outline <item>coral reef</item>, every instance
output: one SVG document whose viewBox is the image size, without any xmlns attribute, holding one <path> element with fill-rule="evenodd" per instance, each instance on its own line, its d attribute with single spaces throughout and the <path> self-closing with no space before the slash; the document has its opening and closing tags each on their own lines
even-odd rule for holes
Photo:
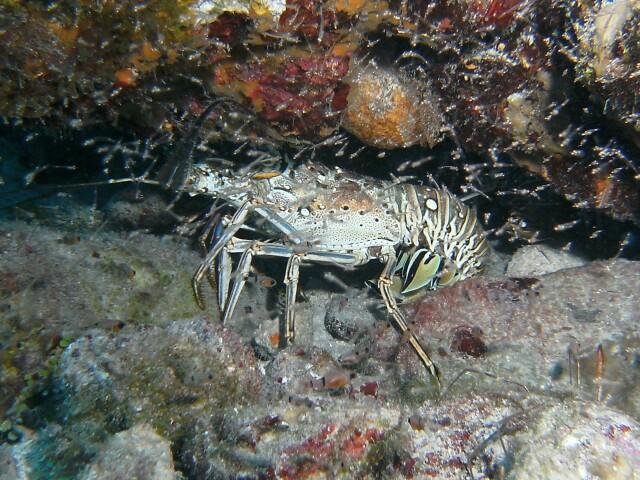
<svg viewBox="0 0 640 480">
<path fill-rule="evenodd" d="M 410 2 L 291 0 L 276 2 L 111 2 L 101 6 L 53 1 L 49 6 L 10 3 L 2 6 L 4 22 L 1 38 L 3 87 L 0 91 L 0 114 L 11 121 L 83 130 L 107 121 L 119 129 L 162 138 L 169 143 L 186 136 L 198 116 L 202 141 L 217 156 L 220 141 L 280 148 L 293 146 L 301 156 L 311 142 L 337 146 L 327 156 L 342 154 L 346 141 L 333 138 L 343 127 L 359 141 L 383 149 L 435 144 L 444 137 L 456 146 L 450 153 L 465 176 L 464 186 L 496 194 L 535 197 L 537 190 L 511 184 L 489 188 L 479 177 L 501 177 L 505 158 L 552 187 L 578 209 L 602 212 L 618 221 L 639 223 L 638 172 L 637 81 L 637 1 L 577 5 L 563 0 L 528 1 Z M 489 159 L 479 162 L 464 153 L 477 154 Z M 604 117 L 621 128 L 603 127 Z"/>
<path fill-rule="evenodd" d="M 636 478 L 640 467 L 640 337 L 638 330 L 640 275 L 640 237 L 639 2 L 635 0 L 483 0 L 403 1 L 360 0 L 62 1 L 0 3 L 0 479 L 97 478 L 254 478 L 277 479 L 334 478 Z M 165 175 L 171 166 L 180 174 L 199 161 L 216 168 L 248 169 L 264 165 L 263 175 L 275 175 L 275 165 L 295 165 L 311 159 L 381 177 L 445 186 L 474 206 L 495 251 L 483 275 L 402 301 L 410 326 L 444 374 L 440 391 L 406 341 L 392 329 L 379 298 L 366 287 L 381 271 L 375 262 L 355 271 L 301 266 L 295 343 L 281 349 L 284 263 L 257 257 L 232 319 L 222 324 L 212 289 L 205 289 L 205 311 L 195 304 L 190 279 L 217 233 L 211 221 L 228 213 L 210 198 L 184 194 L 180 178 Z"/>
<path fill-rule="evenodd" d="M 640 87 L 640 73 L 638 62 L 640 56 L 639 39 L 637 27 L 640 16 L 640 5 L 637 1 L 619 0 L 610 2 L 595 2 L 591 4 L 577 5 L 569 4 L 571 14 L 580 20 L 571 24 L 571 44 L 566 45 L 568 55 L 576 63 L 577 80 L 582 83 L 597 96 L 597 101 L 604 105 L 602 112 L 614 120 L 632 128 L 640 133 L 640 117 L 638 113 L 639 100 L 633 92 L 637 92 Z"/>
<path fill-rule="evenodd" d="M 3 59 L 2 70 L 3 85 L 0 95 L 0 111 L 3 115 L 27 120 L 42 118 L 55 119 L 74 128 L 104 119 L 103 114 L 112 120 L 131 119 L 138 128 L 156 127 L 162 109 L 152 103 L 150 86 L 141 91 L 147 80 L 166 66 L 179 62 L 179 57 L 184 50 L 192 48 L 200 42 L 196 20 L 189 12 L 189 2 L 174 2 L 152 1 L 139 5 L 135 2 L 109 2 L 97 4 L 90 3 L 54 2 L 48 5 L 19 2 L 4 2 L 1 7 L 2 29 L 0 45 Z"/>
</svg>

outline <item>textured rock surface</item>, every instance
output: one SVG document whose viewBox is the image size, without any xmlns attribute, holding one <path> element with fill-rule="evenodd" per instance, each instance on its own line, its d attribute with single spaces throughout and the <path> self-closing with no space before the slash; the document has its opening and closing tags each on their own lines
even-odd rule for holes
<svg viewBox="0 0 640 480">
<path fill-rule="evenodd" d="M 174 480 L 178 478 L 174 470 L 171 451 L 169 443 L 146 425 L 138 425 L 128 430 L 115 434 L 107 443 L 98 457 L 79 478 L 83 480 L 126 480 L 130 479 L 147 480 Z"/>
<path fill-rule="evenodd" d="M 189 283 L 191 271 L 197 267 L 198 257 L 183 239 L 176 237 L 162 237 L 136 233 L 121 236 L 97 226 L 95 230 L 63 230 L 19 222 L 5 221 L 0 228 L 0 338 L 2 342 L 0 380 L 0 410 L 2 416 L 18 414 L 25 408 L 28 398 L 46 385 L 62 351 L 72 340 L 92 329 L 116 332 L 129 324 L 167 325 L 177 318 L 189 317 L 199 312 L 193 301 Z M 1 437 L 11 436 L 11 425 L 0 432 Z M 75 205 L 79 217 L 88 217 L 82 209 Z"/>
<path fill-rule="evenodd" d="M 510 260 L 506 271 L 506 275 L 512 277 L 533 277 L 543 275 L 564 269 L 582 266 L 586 264 L 586 261 L 569 253 L 557 250 L 544 245 L 531 245 L 523 247 L 514 253 Z"/>
<path fill-rule="evenodd" d="M 16 480 L 21 478 L 18 472 L 19 468 L 16 460 L 13 456 L 12 448 L 4 445 L 0 447 L 0 480 Z"/>
<path fill-rule="evenodd" d="M 303 268 L 296 343 L 278 351 L 281 274 L 251 276 L 235 316 L 222 327 L 211 304 L 208 315 L 192 310 L 189 277 L 198 260 L 188 245 L 173 239 L 140 234 L 128 239 L 107 231 L 64 243 L 58 230 L 16 223 L 3 235 L 3 271 L 16 272 L 11 282 L 5 278 L 3 325 L 22 325 L 7 322 L 7 314 L 22 318 L 24 312 L 47 311 L 49 315 L 28 316 L 41 331 L 63 329 L 66 338 L 51 351 L 39 349 L 33 364 L 15 361 L 27 344 L 13 347 L 15 378 L 3 362 L 2 388 L 22 391 L 21 409 L 11 408 L 8 427 L 15 435 L 0 452 L 2 474 L 32 479 L 95 476 L 121 448 L 132 454 L 114 475 L 143 468 L 156 447 L 165 473 L 191 478 L 225 478 L 241 476 L 272 478 L 459 478 L 466 473 L 474 478 L 560 478 L 566 468 L 577 478 L 634 478 L 640 444 L 637 420 L 640 410 L 637 376 L 640 341 L 637 334 L 640 265 L 624 260 L 602 261 L 531 278 L 477 278 L 428 294 L 405 307 L 414 328 L 445 374 L 440 395 L 414 354 L 391 327 L 374 292 L 360 286 L 369 273 L 335 271 L 325 275 L 313 275 L 318 270 Z M 122 308 L 137 288 L 138 271 L 149 280 L 180 271 L 144 313 Z M 64 292 L 64 303 L 33 296 L 23 286 L 23 278 L 38 279 L 46 273 L 51 280 L 42 287 Z M 113 277 L 95 266 L 108 257 L 111 263 L 140 265 L 134 277 Z M 43 364 L 49 365 L 42 380 L 21 385 L 11 381 Z M 93 310 L 80 310 L 91 290 L 105 295 Z M 277 272 L 282 268 L 274 263 L 256 266 Z M 124 323 L 113 327 L 114 311 Z M 90 255 L 99 246 L 99 259 Z"/>
<path fill-rule="evenodd" d="M 636 292 L 640 283 L 640 270 L 637 262 L 615 260 L 606 262 L 593 262 L 584 267 L 564 270 L 537 278 L 476 278 L 430 295 L 424 300 L 408 307 L 421 334 L 439 340 L 440 346 L 446 348 L 454 337 L 455 330 L 461 326 L 480 330 L 489 353 L 469 365 L 469 359 L 459 355 L 449 355 L 441 361 L 446 371 L 453 372 L 468 366 L 489 371 L 526 385 L 531 389 L 552 392 L 579 392 L 592 398 L 606 398 L 609 403 L 636 416 L 640 414 L 637 400 L 639 386 L 634 379 L 637 374 L 637 358 L 640 341 L 637 329 L 639 302 Z M 605 357 L 603 371 L 598 365 L 598 355 Z"/>
<path fill-rule="evenodd" d="M 516 445 L 514 457 L 515 462 L 514 469 L 509 473 L 509 478 L 552 479 L 564 479 L 575 480 L 591 478 L 621 479 L 637 479 L 640 475 L 639 424 L 634 419 L 615 411 L 602 408 L 595 404 L 571 403 L 567 402 L 559 404 L 539 413 L 530 426 L 531 433 L 516 439 Z"/>
</svg>

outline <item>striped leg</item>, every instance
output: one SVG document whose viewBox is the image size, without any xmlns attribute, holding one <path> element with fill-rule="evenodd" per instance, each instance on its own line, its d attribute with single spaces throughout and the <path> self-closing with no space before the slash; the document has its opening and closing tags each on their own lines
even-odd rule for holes
<svg viewBox="0 0 640 480">
<path fill-rule="evenodd" d="M 199 285 L 202 280 L 212 268 L 215 263 L 216 258 L 224 247 L 243 225 L 248 215 L 252 211 L 253 207 L 250 201 L 246 201 L 235 213 L 230 223 L 210 250 L 204 260 L 195 273 L 192 281 L 192 285 L 196 302 L 201 309 L 205 308 L 204 302 L 200 294 Z"/>
<path fill-rule="evenodd" d="M 310 250 L 305 252 L 300 252 L 298 248 L 294 249 L 288 245 L 231 238 L 224 247 L 219 257 L 218 266 L 219 273 L 218 282 L 219 297 L 225 297 L 221 306 L 224 312 L 223 320 L 227 321 L 233 314 L 240 294 L 250 270 L 253 256 L 280 257 L 288 259 L 284 282 L 287 286 L 284 337 L 284 345 L 294 339 L 295 333 L 295 302 L 299 278 L 299 268 L 303 259 L 307 262 L 346 265 L 357 265 L 363 261 L 358 255 Z M 237 269 L 236 278 L 230 290 L 228 287 L 232 280 L 230 254 L 242 253 Z M 228 296 L 219 292 L 229 292 Z"/>
<path fill-rule="evenodd" d="M 256 246 L 252 245 L 244 251 L 241 257 L 235 275 L 234 273 L 235 279 L 232 286 L 226 303 L 219 306 L 223 309 L 223 323 L 226 323 L 232 315 L 236 306 L 241 292 L 245 284 L 251 269 L 251 261 L 256 251 Z"/>
<path fill-rule="evenodd" d="M 396 262 L 396 257 L 394 252 L 390 252 L 382 256 L 382 260 L 385 262 L 385 266 L 378 280 L 378 287 L 386 307 L 394 321 L 394 325 L 401 334 L 408 339 L 409 343 L 420 359 L 430 374 L 440 387 L 440 374 L 435 364 L 431 359 L 427 351 L 423 348 L 418 339 L 409 329 L 406 321 L 399 309 L 390 288 L 393 282 L 391 277 L 393 273 Z"/>
<path fill-rule="evenodd" d="M 232 247 L 234 239 L 232 239 L 222 250 L 217 260 L 216 265 L 218 271 L 216 288 L 217 292 L 219 309 L 220 308 L 223 312 L 226 308 L 232 274 L 232 263 L 231 256 L 229 252 L 230 247 Z"/>
<path fill-rule="evenodd" d="M 284 282 L 286 286 L 285 330 L 285 342 L 288 343 L 293 341 L 295 336 L 295 302 L 299 278 L 299 268 L 303 254 L 295 254 L 289 258 L 286 271 Z"/>
</svg>

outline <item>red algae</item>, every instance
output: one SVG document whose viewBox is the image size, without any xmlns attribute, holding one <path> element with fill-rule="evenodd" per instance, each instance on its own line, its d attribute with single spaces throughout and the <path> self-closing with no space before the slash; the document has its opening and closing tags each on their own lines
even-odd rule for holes
<svg viewBox="0 0 640 480">
<path fill-rule="evenodd" d="M 473 357 L 480 357 L 487 353 L 488 350 L 486 345 L 482 339 L 483 333 L 480 328 L 463 325 L 464 326 L 459 326 L 454 329 L 452 339 L 450 345 L 451 350 L 463 353 Z"/>
<path fill-rule="evenodd" d="M 344 104 L 349 87 L 341 81 L 349 71 L 350 57 L 319 53 L 286 60 L 274 65 L 249 64 L 241 67 L 230 65 L 220 65 L 215 71 L 215 83 L 220 89 L 240 92 L 251 104 L 260 118 L 272 123 L 280 125 L 283 133 L 317 136 L 321 131 L 323 136 L 337 127 L 336 114 L 347 105 Z"/>
<path fill-rule="evenodd" d="M 366 450 L 370 444 L 379 440 L 382 436 L 381 432 L 374 428 L 369 428 L 364 432 L 358 429 L 354 430 L 349 437 L 344 440 L 341 446 L 341 451 L 349 457 L 356 459 L 362 458 Z"/>
<path fill-rule="evenodd" d="M 481 22 L 493 25 L 500 28 L 504 28 L 509 24 L 520 7 L 522 6 L 523 0 L 489 0 L 488 3 L 480 2 L 472 4 L 474 9 L 478 12 L 481 18 Z"/>
<path fill-rule="evenodd" d="M 365 395 L 373 396 L 377 396 L 378 390 L 378 386 L 379 388 L 378 382 L 373 381 L 371 382 L 367 382 L 361 385 L 360 390 L 360 392 L 364 394 Z"/>
<path fill-rule="evenodd" d="M 334 445 L 334 441 L 329 439 L 336 430 L 338 426 L 335 424 L 329 424 L 320 429 L 320 431 L 313 436 L 309 437 L 300 444 L 290 446 L 283 452 L 289 455 L 298 455 L 306 453 L 313 453 L 315 458 L 324 458 L 330 453 Z"/>
</svg>

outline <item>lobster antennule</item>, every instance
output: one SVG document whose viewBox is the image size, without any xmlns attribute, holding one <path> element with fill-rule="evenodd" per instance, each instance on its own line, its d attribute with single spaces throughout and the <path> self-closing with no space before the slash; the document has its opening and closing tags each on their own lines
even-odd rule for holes
<svg viewBox="0 0 640 480">
<path fill-rule="evenodd" d="M 176 191 L 180 191 L 188 182 L 192 175 L 193 163 L 193 155 L 197 145 L 200 140 L 200 134 L 203 124 L 216 107 L 225 101 L 222 99 L 217 99 L 210 104 L 196 119 L 191 125 L 184 138 L 179 141 L 170 157 L 161 167 L 158 173 L 158 182 L 166 188 Z"/>
</svg>

